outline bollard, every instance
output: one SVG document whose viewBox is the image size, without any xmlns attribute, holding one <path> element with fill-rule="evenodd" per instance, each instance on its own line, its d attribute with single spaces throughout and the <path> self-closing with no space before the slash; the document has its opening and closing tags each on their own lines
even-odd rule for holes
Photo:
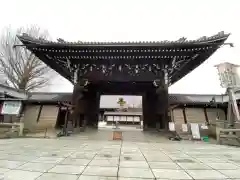
<svg viewBox="0 0 240 180">
<path fill-rule="evenodd" d="M 47 127 L 45 130 L 44 138 L 46 138 L 47 131 Z"/>
<path fill-rule="evenodd" d="M 21 122 L 19 124 L 19 136 L 23 136 L 24 124 L 25 123 Z"/>
<path fill-rule="evenodd" d="M 113 140 L 122 140 L 122 132 L 120 131 L 113 131 Z"/>
</svg>

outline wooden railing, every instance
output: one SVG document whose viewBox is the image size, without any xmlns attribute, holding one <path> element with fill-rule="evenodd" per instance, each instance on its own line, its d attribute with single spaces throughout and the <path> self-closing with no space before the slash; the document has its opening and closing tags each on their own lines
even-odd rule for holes
<svg viewBox="0 0 240 180">
<path fill-rule="evenodd" d="M 231 139 L 236 140 L 239 144 L 240 146 L 240 136 L 237 134 L 235 133 L 240 132 L 240 129 L 219 129 L 219 134 L 217 140 L 218 144 L 222 144 L 222 140 L 224 139 L 227 140 Z"/>
</svg>

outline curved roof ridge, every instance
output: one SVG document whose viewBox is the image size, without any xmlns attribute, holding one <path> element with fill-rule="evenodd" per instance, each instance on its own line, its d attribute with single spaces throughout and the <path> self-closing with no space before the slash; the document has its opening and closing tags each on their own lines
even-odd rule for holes
<svg viewBox="0 0 240 180">
<path fill-rule="evenodd" d="M 199 38 L 194 40 L 188 40 L 184 37 L 181 38 L 175 41 L 164 40 L 160 41 L 111 41 L 105 41 L 107 42 L 101 41 L 78 41 L 72 42 L 66 41 L 61 38 L 58 38 L 58 41 L 51 41 L 43 39 L 39 39 L 32 37 L 25 33 L 16 36 L 22 41 L 26 41 L 30 43 L 41 44 L 51 44 L 70 45 L 146 45 L 162 45 L 181 44 L 199 44 L 212 43 L 216 41 L 225 39 L 231 34 L 229 33 L 224 33 L 224 31 L 222 31 L 218 33 L 212 36 L 207 37 L 205 36 Z"/>
</svg>

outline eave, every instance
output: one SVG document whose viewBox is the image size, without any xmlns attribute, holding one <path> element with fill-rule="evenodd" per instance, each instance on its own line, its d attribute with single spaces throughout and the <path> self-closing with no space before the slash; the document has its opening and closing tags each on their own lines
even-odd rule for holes
<svg viewBox="0 0 240 180">
<path fill-rule="evenodd" d="M 25 34 L 18 37 L 27 48 L 33 52 L 44 62 L 61 75 L 73 83 L 74 71 L 79 68 L 79 76 L 88 79 L 94 79 L 94 77 L 99 77 L 99 74 L 91 72 L 90 68 L 95 72 L 97 67 L 104 72 L 104 68 L 110 68 L 109 64 L 113 64 L 119 67 L 123 65 L 126 69 L 133 65 L 133 73 L 137 65 L 142 68 L 145 68 L 144 65 L 148 64 L 147 68 L 151 68 L 154 75 L 149 78 L 154 79 L 155 77 L 159 77 L 163 70 L 167 68 L 168 72 L 170 85 L 181 79 L 183 77 L 201 64 L 209 57 L 220 47 L 221 47 L 229 35 L 222 32 L 210 37 L 204 37 L 197 40 L 193 40 L 189 41 L 185 40 L 169 41 L 141 42 L 67 42 L 63 40 L 59 42 L 54 42 L 41 39 L 35 39 Z"/>
</svg>

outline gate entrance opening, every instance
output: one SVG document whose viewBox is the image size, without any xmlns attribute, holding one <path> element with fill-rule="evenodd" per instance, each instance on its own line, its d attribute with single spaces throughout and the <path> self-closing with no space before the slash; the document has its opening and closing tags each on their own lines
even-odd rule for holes
<svg viewBox="0 0 240 180">
<path fill-rule="evenodd" d="M 134 129 L 142 129 L 143 127 L 142 103 L 142 97 L 140 96 L 129 96 L 123 95 L 125 96 L 115 95 L 102 95 L 100 101 L 100 105 L 101 117 L 98 128 L 105 127 L 103 128 L 114 127 L 121 127 L 127 129 L 133 128 Z"/>
</svg>

